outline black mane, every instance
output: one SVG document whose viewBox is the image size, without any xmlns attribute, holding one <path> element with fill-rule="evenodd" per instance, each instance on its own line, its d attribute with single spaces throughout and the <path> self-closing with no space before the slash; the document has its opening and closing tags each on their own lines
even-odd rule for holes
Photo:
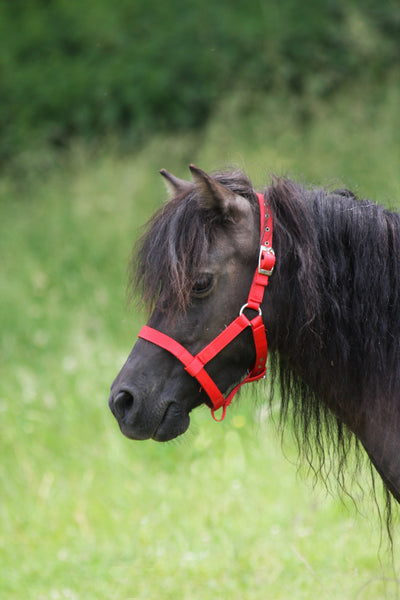
<svg viewBox="0 0 400 600">
<path fill-rule="evenodd" d="M 275 216 L 275 245 L 281 261 L 288 263 L 279 270 L 287 276 L 276 283 L 282 290 L 281 296 L 287 299 L 283 310 L 278 311 L 283 317 L 275 332 L 277 339 L 272 341 L 285 361 L 294 346 L 310 370 L 313 364 L 318 365 L 318 371 L 335 371 L 338 379 L 334 396 L 329 402 L 336 401 L 342 394 L 347 397 L 345 411 L 354 396 L 372 399 L 380 395 L 391 396 L 400 389 L 396 366 L 400 366 L 400 216 L 366 200 L 359 201 L 348 190 L 331 192 L 321 189 L 307 190 L 287 181 L 283 181 L 268 190 L 272 211 Z M 317 380 L 322 374 L 304 377 L 318 388 L 323 388 L 326 382 Z"/>
<path fill-rule="evenodd" d="M 330 441 L 339 471 L 338 480 L 343 482 L 343 467 L 353 443 L 357 446 L 358 440 L 343 423 L 350 423 L 356 429 L 366 410 L 374 413 L 377 424 L 383 413 L 390 416 L 394 425 L 399 425 L 400 378 L 400 216 L 368 200 L 359 200 L 348 190 L 307 189 L 282 179 L 267 190 L 275 220 L 274 243 L 278 261 L 283 262 L 275 285 L 280 287 L 279 296 L 282 300 L 274 339 L 269 338 L 270 345 L 278 351 L 272 353 L 271 369 L 274 380 L 279 379 L 281 394 L 281 422 L 285 423 L 291 414 L 299 449 L 315 470 L 325 475 L 332 469 L 332 461 L 327 454 L 326 440 Z"/>
</svg>

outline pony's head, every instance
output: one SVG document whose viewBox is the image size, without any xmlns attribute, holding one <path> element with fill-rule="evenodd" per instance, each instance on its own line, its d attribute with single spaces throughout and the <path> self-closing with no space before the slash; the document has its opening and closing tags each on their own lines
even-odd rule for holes
<svg viewBox="0 0 400 600">
<path fill-rule="evenodd" d="M 241 172 L 221 173 L 211 176 L 191 165 L 193 181 L 188 182 L 178 179 L 165 171 L 161 171 L 173 196 L 152 218 L 134 260 L 133 285 L 151 314 L 148 325 L 175 340 L 194 356 L 220 333 L 235 319 L 246 300 L 258 259 L 260 229 L 257 197 L 249 180 Z M 125 364 L 112 385 L 109 403 L 123 433 L 134 440 L 152 438 L 162 441 L 171 439 L 184 432 L 189 426 L 189 412 L 198 405 L 209 402 L 208 397 L 195 378 L 188 374 L 181 363 L 166 350 L 143 339 L 138 339 Z M 247 328 L 207 364 L 207 371 L 223 394 L 227 393 L 243 376 L 256 359 L 251 328 Z"/>
</svg>

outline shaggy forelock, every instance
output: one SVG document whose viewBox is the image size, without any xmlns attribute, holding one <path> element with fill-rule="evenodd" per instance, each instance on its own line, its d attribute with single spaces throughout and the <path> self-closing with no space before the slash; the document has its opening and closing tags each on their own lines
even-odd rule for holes
<svg viewBox="0 0 400 600">
<path fill-rule="evenodd" d="M 157 211 L 148 223 L 145 231 L 138 244 L 138 251 L 134 253 L 131 265 L 131 287 L 134 294 L 139 293 L 139 297 L 149 311 L 157 304 L 159 308 L 170 312 L 185 311 L 190 303 L 190 295 L 197 276 L 205 263 L 210 244 L 222 223 L 220 215 L 199 207 L 197 190 L 194 185 L 192 190 L 173 198 Z M 254 203 L 255 194 L 249 179 L 240 171 L 219 172 L 213 175 L 214 179 Z"/>
</svg>

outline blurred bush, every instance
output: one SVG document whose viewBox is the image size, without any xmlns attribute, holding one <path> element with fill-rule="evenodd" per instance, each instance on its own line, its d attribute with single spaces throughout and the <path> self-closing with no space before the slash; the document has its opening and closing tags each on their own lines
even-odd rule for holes
<svg viewBox="0 0 400 600">
<path fill-rule="evenodd" d="M 367 80 L 381 84 L 398 69 L 400 52 L 400 6 L 397 0 L 295 0 L 256 2 L 245 0 L 170 0 L 163 2 L 152 0 L 86 0 L 15 0 L 0 3 L 0 34 L 2 42 L 0 57 L 0 164 L 6 164 L 28 148 L 66 147 L 74 137 L 85 137 L 88 141 L 115 134 L 133 147 L 147 134 L 167 130 L 189 129 L 203 125 L 219 100 L 239 90 L 273 93 L 277 89 L 300 95 L 310 94 L 326 97 L 350 82 Z"/>
</svg>

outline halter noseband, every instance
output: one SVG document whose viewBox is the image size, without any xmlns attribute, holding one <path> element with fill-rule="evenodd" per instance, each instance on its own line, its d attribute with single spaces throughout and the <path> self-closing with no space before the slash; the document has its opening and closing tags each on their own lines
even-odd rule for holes
<svg viewBox="0 0 400 600">
<path fill-rule="evenodd" d="M 258 265 L 256 269 L 250 289 L 247 301 L 240 310 L 238 317 L 204 348 L 195 357 L 179 343 L 169 336 L 158 331 L 146 325 L 142 328 L 137 336 L 161 347 L 171 353 L 184 365 L 185 369 L 191 376 L 196 378 L 209 397 L 213 419 L 220 421 L 224 419 L 228 407 L 236 393 L 243 384 L 263 378 L 266 372 L 267 351 L 268 349 L 265 328 L 262 319 L 262 312 L 260 307 L 269 278 L 273 271 L 275 262 L 275 255 L 272 247 L 273 221 L 269 208 L 263 194 L 257 193 L 260 210 L 260 224 L 261 234 Z M 226 399 L 205 369 L 205 365 L 220 352 L 248 326 L 252 328 L 256 357 L 254 365 L 243 380 L 233 388 Z M 258 312 L 254 319 L 248 319 L 244 312 L 247 308 Z M 217 420 L 215 413 L 222 406 L 222 416 Z"/>
</svg>

